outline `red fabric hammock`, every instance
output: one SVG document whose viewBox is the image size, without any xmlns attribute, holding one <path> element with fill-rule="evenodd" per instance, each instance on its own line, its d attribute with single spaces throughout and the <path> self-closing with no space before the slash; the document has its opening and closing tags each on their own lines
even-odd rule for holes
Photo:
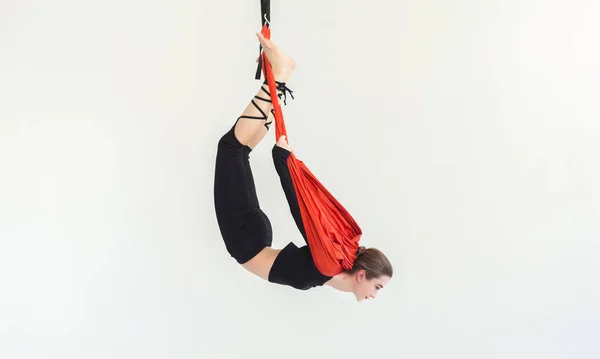
<svg viewBox="0 0 600 359">
<path fill-rule="evenodd" d="M 288 158 L 287 162 L 299 204 L 302 219 L 306 232 L 308 245 L 317 269 L 324 275 L 333 276 L 341 272 L 352 268 L 362 233 L 361 229 L 349 213 L 310 171 L 305 164 L 292 153 Z M 276 140 L 284 134 L 289 142 L 275 82 L 270 64 L 265 54 L 261 52 L 256 78 L 260 79 L 260 69 L 265 73 L 274 110 Z M 269 13 L 269 1 L 262 0 L 262 6 L 263 24 L 261 32 L 265 38 L 270 39 L 270 24 L 266 17 Z"/>
</svg>

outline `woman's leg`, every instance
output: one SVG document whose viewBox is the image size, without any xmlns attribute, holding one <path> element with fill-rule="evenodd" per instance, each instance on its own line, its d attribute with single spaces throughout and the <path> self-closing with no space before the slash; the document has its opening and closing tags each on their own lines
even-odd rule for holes
<svg viewBox="0 0 600 359">
<path fill-rule="evenodd" d="M 235 126 L 235 137 L 244 145 L 253 150 L 268 132 L 273 120 L 272 105 L 267 85 L 263 84 L 260 88 L 257 93 L 240 116 Z"/>
<path fill-rule="evenodd" d="M 273 146 L 272 152 L 272 156 L 275 168 L 279 176 L 281 185 L 288 203 L 291 214 L 302 236 L 308 245 L 308 242 L 305 228 L 302 219 L 298 200 L 287 162 L 289 157 L 293 151 L 285 139 L 286 138 L 280 138 L 275 146 Z"/>
<path fill-rule="evenodd" d="M 262 84 L 254 98 L 247 106 L 238 120 L 236 124 L 234 133 L 239 142 L 253 150 L 264 137 L 268 131 L 273 119 L 272 114 L 272 105 L 267 84 Z M 293 74 L 295 70 L 295 62 L 281 51 L 278 46 L 258 33 L 257 36 L 272 67 L 273 73 L 276 81 L 285 83 Z M 280 97 L 281 92 L 277 93 Z"/>
<path fill-rule="evenodd" d="M 264 248 L 271 246 L 272 234 L 272 229 L 268 218 L 259 207 L 254 181 L 249 162 L 249 156 L 252 150 L 260 141 L 269 129 L 265 121 L 269 119 L 267 114 L 271 112 L 272 106 L 268 90 L 268 85 L 264 84 L 231 129 L 220 138 L 216 158 L 214 185 L 214 201 L 218 224 L 226 246 L 229 253 L 241 264 L 246 263 Z M 293 73 L 295 63 L 286 56 L 271 42 L 259 35 L 259 39 L 272 66 L 275 80 L 279 82 L 285 82 Z"/>
</svg>

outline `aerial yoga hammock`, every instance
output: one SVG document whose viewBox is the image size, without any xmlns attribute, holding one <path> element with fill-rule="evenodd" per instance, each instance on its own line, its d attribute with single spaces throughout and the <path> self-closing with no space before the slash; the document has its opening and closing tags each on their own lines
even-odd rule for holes
<svg viewBox="0 0 600 359">
<path fill-rule="evenodd" d="M 321 273 L 332 276 L 342 271 L 351 269 L 362 233 L 361 229 L 349 213 L 335 197 L 328 191 L 303 162 L 296 158 L 293 152 L 289 157 L 287 162 L 298 200 L 309 247 L 316 265 Z M 264 52 L 259 59 L 257 71 L 257 79 L 259 79 L 261 64 L 268 82 L 274 109 L 276 140 L 285 135 L 289 142 L 282 111 L 275 94 L 275 81 L 272 74 L 272 69 Z M 261 31 L 264 37 L 270 39 L 270 24 L 266 17 L 270 18 L 270 0 L 262 0 L 261 9 L 263 25 Z"/>
<path fill-rule="evenodd" d="M 276 47 L 270 40 L 270 0 L 261 0 L 262 28 L 259 37 L 260 45 L 257 71 L 255 77 L 258 81 L 263 73 L 265 79 L 258 93 L 243 113 L 228 132 L 219 141 L 216 162 L 214 189 L 217 220 L 228 252 L 241 264 L 254 273 L 272 282 L 303 289 L 321 285 L 340 273 L 352 270 L 355 260 L 365 249 L 359 243 L 362 233 L 361 229 L 345 208 L 323 185 L 301 160 L 297 158 L 287 142 L 287 133 L 279 100 L 283 97 L 285 105 L 288 91 L 293 96 L 285 81 L 289 78 L 282 69 L 282 63 L 292 60 L 272 48 Z M 260 208 L 248 159 L 251 152 L 264 136 L 272 123 L 265 112 L 270 112 L 274 117 L 277 144 L 272 148 L 273 161 L 293 217 L 308 246 L 298 248 L 291 241 L 282 251 L 271 249 L 272 229 L 269 219 Z M 391 278 L 391 266 L 382 254 L 379 262 L 389 265 L 389 270 L 382 272 Z M 369 289 L 364 289 L 360 295 L 372 296 Z M 372 285 L 378 290 L 384 283 L 378 282 Z"/>
</svg>

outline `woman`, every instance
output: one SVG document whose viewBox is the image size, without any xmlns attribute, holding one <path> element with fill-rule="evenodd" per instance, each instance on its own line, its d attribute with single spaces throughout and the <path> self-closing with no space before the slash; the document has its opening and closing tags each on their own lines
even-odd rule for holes
<svg viewBox="0 0 600 359">
<path fill-rule="evenodd" d="M 219 227 L 229 254 L 248 271 L 270 282 L 305 290 L 313 287 L 326 285 L 345 292 L 352 292 L 358 301 L 376 297 L 378 291 L 391 279 L 393 272 L 392 266 L 384 254 L 376 249 L 359 247 L 353 268 L 332 277 L 321 274 L 316 267 L 307 244 L 299 248 L 291 242 L 281 250 L 272 248 L 272 229 L 269 219 L 260 207 L 249 162 L 249 154 L 266 135 L 273 120 L 269 89 L 265 81 L 257 93 L 230 130 L 222 136 L 218 144 L 215 173 L 214 196 L 216 214 Z M 290 210 L 298 228 L 306 241 L 306 234 L 304 229 L 296 196 L 286 161 L 292 150 L 283 135 L 277 142 L 272 151 L 273 160 L 289 205 Z M 295 71 L 295 62 L 284 54 L 272 41 L 257 33 L 258 40 L 271 64 L 277 87 L 279 97 L 286 95 L 286 91 L 290 91 L 285 85 Z"/>
</svg>

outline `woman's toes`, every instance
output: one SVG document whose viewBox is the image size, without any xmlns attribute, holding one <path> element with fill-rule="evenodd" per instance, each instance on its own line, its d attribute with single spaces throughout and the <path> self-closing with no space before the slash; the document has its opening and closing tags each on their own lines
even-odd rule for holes
<svg viewBox="0 0 600 359">
<path fill-rule="evenodd" d="M 274 48 L 273 47 L 273 44 L 271 40 L 265 38 L 262 34 L 263 33 L 258 33 L 256 34 L 263 48 L 270 49 Z"/>
</svg>

